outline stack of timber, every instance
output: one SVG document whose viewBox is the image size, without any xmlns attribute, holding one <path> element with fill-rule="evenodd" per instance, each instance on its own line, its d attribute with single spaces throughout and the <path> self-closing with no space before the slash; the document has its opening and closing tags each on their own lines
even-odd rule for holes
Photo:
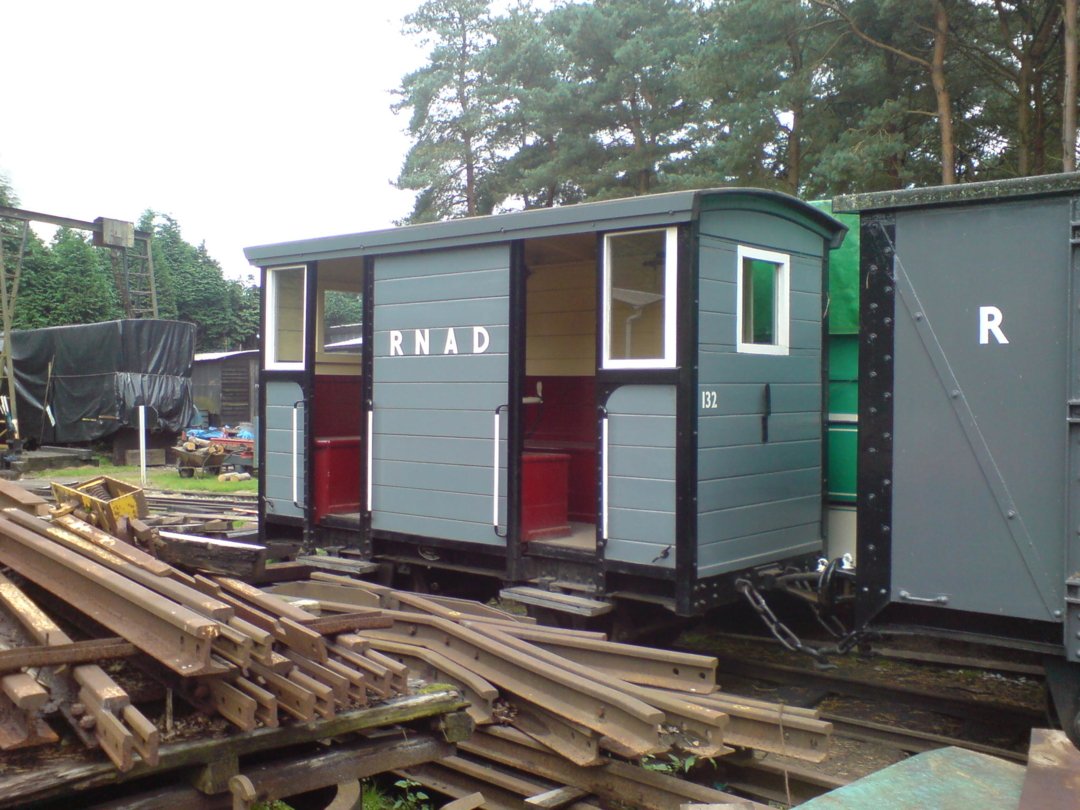
<svg viewBox="0 0 1080 810">
<path fill-rule="evenodd" d="M 271 589 L 309 610 L 326 614 L 378 608 L 387 625 L 365 629 L 358 634 L 374 650 L 407 666 L 412 677 L 455 685 L 471 704 L 467 710 L 479 729 L 454 757 L 401 772 L 434 790 L 461 798 L 481 791 L 489 808 L 588 807 L 586 796 L 634 807 L 679 808 L 687 804 L 731 804 L 734 797 L 641 766 L 714 758 L 745 748 L 819 763 L 825 758 L 832 727 L 815 713 L 724 694 L 715 685 L 716 658 L 610 642 L 602 633 L 551 628 L 477 602 L 399 591 L 341 575 L 315 571 L 309 581 L 278 584 Z"/>
<path fill-rule="evenodd" d="M 119 771 L 130 771 L 139 759 L 149 767 L 158 762 L 162 728 L 134 707 L 131 697 L 100 665 L 112 659 L 127 659 L 166 688 L 206 714 L 220 716 L 241 732 L 329 720 L 379 701 L 409 693 L 407 667 L 371 646 L 357 631 L 393 625 L 378 609 L 358 608 L 321 617 L 232 577 L 186 573 L 69 513 L 43 517 L 24 507 L 0 511 L 0 563 L 16 573 L 0 577 L 0 606 L 10 619 L 0 656 L 0 746 L 4 751 L 53 743 L 58 735 L 45 723 L 44 711 L 57 709 L 86 744 L 100 747 Z M 78 633 L 90 637 L 77 641 L 61 628 L 58 618 Z"/>
</svg>

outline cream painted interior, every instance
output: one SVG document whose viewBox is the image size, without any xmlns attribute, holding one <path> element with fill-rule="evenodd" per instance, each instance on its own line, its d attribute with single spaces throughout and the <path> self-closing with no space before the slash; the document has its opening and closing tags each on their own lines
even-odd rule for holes
<svg viewBox="0 0 1080 810">
<path fill-rule="evenodd" d="M 269 284 L 273 285 L 273 331 L 271 348 L 271 361 L 278 363 L 304 363 L 303 335 L 304 329 L 304 297 L 305 267 L 300 266 L 268 270 Z"/>
<path fill-rule="evenodd" d="M 526 374 L 530 376 L 594 376 L 596 367 L 596 303 L 597 271 L 595 255 L 596 239 L 592 234 L 530 241 L 526 244 L 525 257 L 529 273 L 526 285 Z"/>
</svg>

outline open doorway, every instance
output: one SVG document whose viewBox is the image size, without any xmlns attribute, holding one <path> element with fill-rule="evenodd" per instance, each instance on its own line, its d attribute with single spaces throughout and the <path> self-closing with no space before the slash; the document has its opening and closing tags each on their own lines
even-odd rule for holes
<svg viewBox="0 0 1080 810">
<path fill-rule="evenodd" d="M 523 422 L 521 538 L 527 554 L 558 553 L 562 551 L 596 553 L 597 496 L 596 361 L 597 341 L 597 240 L 592 233 L 526 241 L 524 251 L 526 270 L 526 332 Z"/>
<path fill-rule="evenodd" d="M 364 269 L 362 258 L 351 258 L 319 262 L 316 279 L 314 392 L 311 417 L 312 439 L 312 466 L 311 503 L 315 525 L 328 523 L 359 531 L 364 485 L 362 405 L 362 337 Z"/>
</svg>

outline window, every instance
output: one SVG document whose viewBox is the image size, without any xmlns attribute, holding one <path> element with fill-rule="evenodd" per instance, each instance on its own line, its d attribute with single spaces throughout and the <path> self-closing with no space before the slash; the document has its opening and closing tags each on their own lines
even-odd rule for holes
<svg viewBox="0 0 1080 810">
<path fill-rule="evenodd" d="M 674 368 L 676 363 L 676 294 L 677 228 L 661 229 L 607 234 L 604 241 L 603 282 L 603 367 L 614 369 Z"/>
<path fill-rule="evenodd" d="M 737 333 L 737 351 L 743 353 L 787 355 L 789 347 L 789 288 L 790 259 L 788 255 L 739 245 L 737 253 L 738 261 L 737 292 L 738 300 Z"/>
<path fill-rule="evenodd" d="M 304 344 L 306 301 L 306 265 L 277 268 L 268 268 L 266 274 L 266 367 L 270 369 L 302 369 L 304 365 Z"/>
<path fill-rule="evenodd" d="M 360 355 L 362 348 L 363 297 L 361 292 L 333 287 L 328 287 L 321 290 L 318 318 L 318 353 L 337 355 Z"/>
</svg>

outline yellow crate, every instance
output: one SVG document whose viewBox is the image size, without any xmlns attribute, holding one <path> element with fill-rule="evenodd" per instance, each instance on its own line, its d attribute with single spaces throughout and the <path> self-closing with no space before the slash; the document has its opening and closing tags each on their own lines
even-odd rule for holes
<svg viewBox="0 0 1080 810">
<path fill-rule="evenodd" d="M 54 482 L 52 486 L 53 493 L 58 505 L 73 501 L 79 502 L 83 509 L 96 517 L 98 525 L 114 534 L 117 534 L 117 522 L 119 518 L 143 518 L 147 516 L 148 509 L 144 491 L 139 487 L 105 476 L 99 476 L 71 487 Z"/>
</svg>

